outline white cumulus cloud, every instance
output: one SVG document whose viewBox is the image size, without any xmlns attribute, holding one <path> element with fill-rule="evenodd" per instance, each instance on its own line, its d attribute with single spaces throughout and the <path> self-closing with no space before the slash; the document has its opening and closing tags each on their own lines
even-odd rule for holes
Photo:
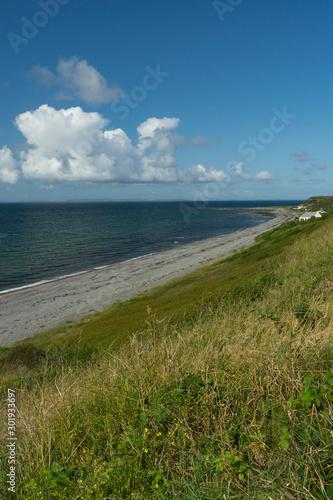
<svg viewBox="0 0 333 500">
<path fill-rule="evenodd" d="M 267 171 L 262 171 L 258 173 L 253 176 L 247 173 L 244 173 L 244 166 L 242 162 L 240 162 L 234 167 L 235 173 L 237 176 L 244 180 L 251 181 L 251 180 L 268 181 L 278 180 L 278 178 L 269 172 Z"/>
<path fill-rule="evenodd" d="M 61 89 L 57 96 L 60 99 L 73 99 L 78 98 L 91 105 L 96 105 L 111 102 L 124 96 L 125 92 L 120 87 L 116 86 L 110 87 L 104 77 L 92 66 L 86 61 L 74 56 L 68 59 L 61 58 L 54 74 L 47 68 L 37 64 L 32 71 L 32 75 L 36 77 L 39 83 L 46 86 L 57 86 Z"/>
<path fill-rule="evenodd" d="M 4 146 L 0 151 L 0 182 L 11 184 L 15 184 L 18 180 L 19 176 L 19 171 L 17 167 L 17 163 L 13 157 L 12 153 L 8 147 Z"/>
<path fill-rule="evenodd" d="M 179 125 L 179 118 L 169 118 L 165 117 L 161 119 L 153 117 L 140 124 L 137 129 L 139 136 L 138 146 L 136 151 L 138 156 L 140 172 L 139 174 L 140 180 L 145 181 L 174 182 L 179 178 L 176 171 L 177 163 L 174 155 L 176 148 L 172 141 L 172 135 L 171 131 Z"/>
<path fill-rule="evenodd" d="M 218 182 L 227 183 L 231 181 L 222 170 L 217 170 L 212 167 L 208 170 L 201 164 L 197 164 L 185 170 L 182 176 L 185 182 Z"/>
<path fill-rule="evenodd" d="M 161 119 L 155 118 L 157 117 L 153 117 L 148 119 L 140 125 L 137 129 L 140 136 L 140 141 L 147 139 L 154 140 L 159 133 L 164 133 L 177 127 L 178 127 L 180 120 L 177 118 L 169 118 L 165 117 Z"/>
<path fill-rule="evenodd" d="M 100 181 L 127 180 L 131 175 L 134 163 L 130 156 L 132 149 L 131 141 L 121 129 L 110 131 L 101 131 L 108 123 L 99 113 L 86 113 L 79 107 L 57 110 L 47 105 L 43 105 L 35 111 L 23 113 L 16 118 L 15 123 L 30 145 L 34 147 L 20 153 L 22 172 L 26 178 L 53 181 Z"/>
<path fill-rule="evenodd" d="M 3 160 L 0 181 L 15 183 L 18 179 L 19 173 L 18 166 L 26 179 L 41 180 L 41 189 L 52 189 L 56 182 L 84 182 L 89 184 L 97 182 L 132 183 L 169 183 L 184 182 L 188 183 L 209 182 L 230 182 L 225 173 L 212 167 L 208 169 L 203 164 L 197 164 L 183 171 L 179 169 L 175 155 L 177 147 L 173 140 L 174 130 L 179 124 L 179 118 L 159 118 L 151 117 L 137 127 L 138 137 L 135 147 L 122 129 L 104 130 L 109 122 L 96 112 L 85 112 L 79 107 L 58 110 L 45 104 L 33 111 L 28 111 L 17 116 L 14 123 L 26 140 L 18 149 L 20 161 L 17 165 L 8 147 L 2 151 Z"/>
</svg>

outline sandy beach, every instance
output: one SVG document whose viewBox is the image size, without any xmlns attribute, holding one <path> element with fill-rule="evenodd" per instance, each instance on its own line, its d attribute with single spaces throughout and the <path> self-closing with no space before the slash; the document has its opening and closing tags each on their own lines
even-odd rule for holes
<svg viewBox="0 0 333 500">
<path fill-rule="evenodd" d="M 168 282 L 201 267 L 223 259 L 244 248 L 251 246 L 255 241 L 256 236 L 293 219 L 294 215 L 282 209 L 269 209 L 266 213 L 274 213 L 275 218 L 256 226 L 239 232 L 200 241 L 165 251 L 76 276 L 0 296 L 0 346 L 12 345 L 35 334 L 58 326 L 69 320 L 76 321 L 91 313 L 110 307 L 114 302 L 127 300 L 139 293 Z"/>
</svg>

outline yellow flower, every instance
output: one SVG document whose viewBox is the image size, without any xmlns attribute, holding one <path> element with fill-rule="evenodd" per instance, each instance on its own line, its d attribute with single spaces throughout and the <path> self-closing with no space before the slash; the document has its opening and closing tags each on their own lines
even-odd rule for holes
<svg viewBox="0 0 333 500">
<path fill-rule="evenodd" d="M 146 454 L 148 451 L 148 449 L 144 448 L 143 449 L 143 450 Z"/>
</svg>

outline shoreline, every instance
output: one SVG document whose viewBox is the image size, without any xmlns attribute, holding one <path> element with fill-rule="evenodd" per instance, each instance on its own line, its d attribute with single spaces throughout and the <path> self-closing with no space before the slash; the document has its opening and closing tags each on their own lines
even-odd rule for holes
<svg viewBox="0 0 333 500">
<path fill-rule="evenodd" d="M 11 346 L 17 342 L 33 336 L 38 333 L 57 327 L 69 321 L 78 321 L 88 315 L 107 308 L 116 302 L 122 302 L 128 300 L 134 296 L 187 274 L 205 265 L 212 264 L 254 244 L 257 236 L 295 218 L 295 216 L 283 209 L 267 209 L 267 216 L 274 216 L 274 218 L 253 227 L 237 232 L 202 240 L 177 247 L 173 249 L 147 255 L 112 265 L 30 287 L 0 295 L 0 346 Z"/>
<path fill-rule="evenodd" d="M 38 281 L 34 281 L 29 283 L 23 284 L 0 290 L 0 300 L 2 295 L 6 295 L 27 290 L 32 289 L 41 285 L 57 282 L 61 280 L 78 276 L 84 274 L 111 267 L 115 265 L 122 264 L 151 255 L 171 250 L 178 247 L 172 246 L 156 250 L 149 253 L 126 259 L 107 264 L 105 264 L 94 267 L 78 270 L 69 271 L 68 274 L 58 275 L 44 279 L 42 278 Z M 264 207 L 254 208 L 245 208 L 237 207 L 235 208 L 220 208 L 217 210 L 241 210 L 265 217 L 273 218 L 277 215 L 269 208 Z M 183 246 L 200 241 L 204 241 L 222 236 L 227 236 L 235 233 L 227 233 L 222 235 L 200 238 L 193 238 L 193 241 L 184 244 L 182 243 L 178 246 Z M 215 210 L 215 208 L 209 208 L 209 210 Z M 259 225 L 265 222 L 263 220 Z M 274 207 L 278 209 L 282 207 Z M 201 210 L 208 210 L 205 208 Z M 173 243 L 179 243 L 178 241 Z M 1 310 L 0 315 L 1 317 Z"/>
</svg>

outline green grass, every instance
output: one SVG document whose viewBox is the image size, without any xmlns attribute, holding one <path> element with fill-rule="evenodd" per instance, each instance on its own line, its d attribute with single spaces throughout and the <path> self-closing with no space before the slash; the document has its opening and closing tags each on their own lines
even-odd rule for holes
<svg viewBox="0 0 333 500">
<path fill-rule="evenodd" d="M 17 499 L 24 499 L 203 499 L 333 499 L 333 379 L 332 362 L 333 218 L 328 216 L 323 220 L 303 224 L 291 222 L 263 235 L 256 245 L 223 261 L 204 268 L 81 321 L 39 335 L 12 348 L 0 350 L 2 370 L 1 381 L 3 403 L 1 415 L 2 445 L 6 443 L 6 396 L 8 387 L 16 390 L 19 415 L 17 422 Z M 10 499 L 2 474 L 0 496 Z M 2 471 L 9 470 L 4 451 Z"/>
<path fill-rule="evenodd" d="M 331 196 L 314 196 L 316 197 L 311 197 L 306 200 L 303 204 L 307 207 L 309 211 L 316 211 L 321 209 L 319 208 L 323 208 L 326 212 L 332 212 L 333 210 L 333 197 Z"/>
</svg>

